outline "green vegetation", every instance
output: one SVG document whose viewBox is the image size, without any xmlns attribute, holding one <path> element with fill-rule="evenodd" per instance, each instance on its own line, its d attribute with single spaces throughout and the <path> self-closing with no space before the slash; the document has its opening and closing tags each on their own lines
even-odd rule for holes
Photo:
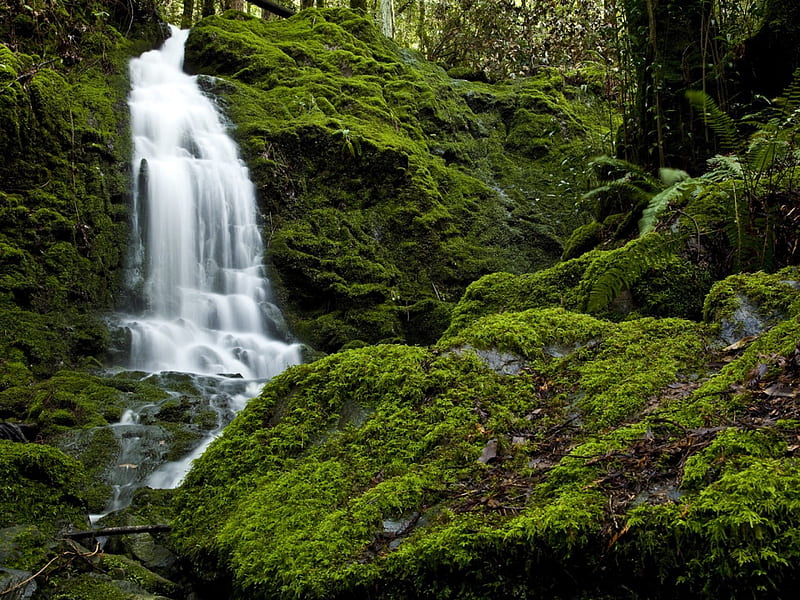
<svg viewBox="0 0 800 600">
<path fill-rule="evenodd" d="M 225 81 L 207 80 L 208 88 L 221 97 L 263 199 L 272 272 L 294 331 L 319 349 L 334 350 L 353 340 L 432 343 L 446 326 L 448 312 L 467 284 L 484 274 L 500 270 L 527 272 L 552 264 L 561 253 L 561 243 L 575 223 L 576 214 L 562 196 L 585 187 L 584 161 L 598 149 L 607 126 L 593 97 L 568 84 L 554 71 L 544 70 L 535 77 L 493 85 L 450 79 L 443 71 L 382 37 L 367 19 L 345 10 L 309 10 L 283 21 L 265 21 L 233 12 L 203 20 L 192 30 L 187 49 L 187 65 L 202 73 L 225 77 Z"/>
<path fill-rule="evenodd" d="M 0 492 L 0 527 L 23 524 L 36 526 L 40 531 L 51 533 L 68 524 L 83 524 L 87 519 L 84 502 L 79 494 L 85 483 L 85 475 L 79 463 L 56 449 L 45 445 L 22 444 L 0 440 L 0 471 L 4 483 Z"/>
<path fill-rule="evenodd" d="M 795 347 L 799 327 L 793 316 L 742 349 L 726 349 L 727 365 L 719 371 L 709 347 L 714 328 L 681 319 L 636 318 L 617 323 L 554 307 L 518 311 L 510 310 L 476 318 L 449 333 L 432 349 L 385 345 L 347 351 L 290 370 L 270 383 L 198 462 L 178 494 L 175 543 L 213 582 L 232 577 L 234 597 L 284 597 L 341 598 L 368 593 L 379 598 L 486 598 L 515 593 L 524 598 L 540 594 L 614 596 L 632 588 L 648 597 L 667 598 L 677 589 L 691 597 L 720 597 L 746 585 L 767 594 L 792 587 L 791 565 L 800 549 L 792 532 L 796 527 L 796 421 L 800 408 L 790 388 L 800 375 Z M 739 290 L 758 288 L 759 275 L 738 277 Z M 760 311 L 775 304 L 770 296 L 751 297 Z M 564 274 L 564 264 L 539 273 L 540 280 Z M 498 287 L 514 276 L 497 274 Z"/>
<path fill-rule="evenodd" d="M 13 2 L 0 9 L 0 420 L 25 423 L 31 437 L 49 444 L 0 441 L 0 563 L 33 574 L 46 565 L 35 599 L 187 597 L 174 581 L 232 598 L 741 598 L 743 589 L 756 599 L 791 595 L 798 582 L 800 315 L 796 175 L 800 79 L 768 108 L 740 117 L 743 109 L 724 102 L 723 87 L 699 85 L 691 18 L 715 25 L 696 38 L 712 40 L 718 64 L 704 84 L 724 82 L 721 64 L 737 60 L 742 72 L 756 57 L 758 37 L 787 36 L 793 8 L 776 12 L 776 2 L 764 2 L 770 21 L 745 43 L 718 2 L 687 2 L 667 14 L 637 0 L 625 4 L 626 22 L 606 14 L 615 35 L 629 28 L 629 71 L 616 75 L 617 58 L 587 57 L 579 74 L 521 60 L 544 44 L 535 26 L 500 55 L 484 33 L 510 30 L 495 3 L 475 2 L 475 13 L 440 14 L 428 21 L 470 29 L 481 56 L 449 55 L 448 72 L 380 35 L 363 12 L 315 7 L 284 21 L 262 21 L 234 11 L 202 20 L 190 34 L 187 63 L 230 120 L 259 192 L 271 271 L 294 332 L 320 352 L 272 381 L 215 443 L 177 491 L 139 490 L 131 506 L 103 525 L 173 523 L 174 532 L 123 537 L 110 542 L 105 555 L 56 538 L 63 527 L 85 527 L 87 511 L 101 512 L 110 490 L 102 478 L 120 450 L 109 426 L 127 407 L 148 405 L 156 454 L 174 459 L 217 422 L 190 375 L 128 373 L 101 378 L 85 370 L 100 365 L 111 341 L 99 314 L 119 300 L 129 188 L 125 60 L 159 37 L 153 2 Z M 609 131 L 619 124 L 596 96 L 633 77 L 623 97 L 636 99 L 613 148 Z M 764 90 L 763 82 L 731 84 L 744 99 Z M 741 58 L 728 55 L 723 39 L 742 43 Z M 491 83 L 500 74 L 531 75 Z"/>
<path fill-rule="evenodd" d="M 0 136 L 5 158 L 0 165 L 0 266 L 0 320 L 4 334 L 0 342 L 0 372 L 22 362 L 38 378 L 68 366 L 82 366 L 86 357 L 102 358 L 108 339 L 106 328 L 93 314 L 112 307 L 118 294 L 118 280 L 127 231 L 128 173 L 129 147 L 125 106 L 127 58 L 146 46 L 125 40 L 112 26 L 118 7 L 100 12 L 99 3 L 87 3 L 78 10 L 61 1 L 35 4 L 13 3 L 0 12 Z M 138 9 L 142 27 L 153 22 L 143 1 Z"/>
</svg>

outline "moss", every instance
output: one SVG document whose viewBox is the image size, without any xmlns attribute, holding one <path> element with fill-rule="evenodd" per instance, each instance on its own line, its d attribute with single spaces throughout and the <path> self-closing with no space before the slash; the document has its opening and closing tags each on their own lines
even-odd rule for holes
<svg viewBox="0 0 800 600">
<path fill-rule="evenodd" d="M 178 586 L 144 567 L 137 562 L 123 555 L 104 554 L 99 566 L 106 571 L 113 580 L 129 582 L 149 593 L 159 596 L 171 596 L 178 592 Z"/>
<path fill-rule="evenodd" d="M 34 525 L 17 525 L 0 529 L 0 561 L 6 568 L 22 570 L 29 570 L 46 561 L 48 554 L 55 545 L 47 535 L 41 531 Z"/>
<path fill-rule="evenodd" d="M 564 82 L 551 75 L 491 86 L 448 78 L 443 71 L 382 37 L 369 21 L 351 11 L 314 9 L 285 20 L 268 22 L 225 15 L 204 20 L 193 29 L 187 46 L 187 64 L 198 71 L 227 79 L 204 80 L 212 92 L 220 96 L 257 185 L 269 223 L 270 256 L 273 278 L 294 330 L 315 346 L 331 351 L 354 339 L 372 343 L 394 339 L 433 343 L 442 329 L 445 315 L 468 282 L 488 272 L 500 270 L 527 271 L 552 263 L 561 252 L 561 240 L 575 216 L 561 197 L 581 188 L 584 176 L 573 153 L 577 147 L 585 155 L 601 129 L 587 99 L 566 100 Z M 531 127 L 548 140 L 541 164 L 531 165 L 526 133 Z"/>
<path fill-rule="evenodd" d="M 578 227 L 571 235 L 565 244 L 562 258 L 565 260 L 575 258 L 596 247 L 600 244 L 601 240 L 600 234 L 603 228 L 602 224 L 595 221 Z"/>
<path fill-rule="evenodd" d="M 461 330 L 457 336 L 443 338 L 441 344 L 448 346 L 468 345 L 484 349 L 495 349 L 516 354 L 534 363 L 569 354 L 579 348 L 597 340 L 611 328 L 611 324 L 603 322 L 587 315 L 572 313 L 559 308 L 530 310 L 519 313 L 506 313 L 488 316 Z"/>
<path fill-rule="evenodd" d="M 85 503 L 80 491 L 86 486 L 86 476 L 80 463 L 52 447 L 33 444 L 24 444 L 0 440 L 0 472 L 5 483 L 0 491 L 0 527 L 21 524 L 35 525 L 40 531 L 51 534 L 68 524 L 84 526 L 87 519 Z"/>
<path fill-rule="evenodd" d="M 80 372 L 60 371 L 49 379 L 18 391 L 27 397 L 27 413 L 23 418 L 30 422 L 36 423 L 44 436 L 49 436 L 63 430 L 64 427 L 94 427 L 118 421 L 122 413 L 124 394 L 117 389 L 106 385 L 103 379 Z"/>
<path fill-rule="evenodd" d="M 113 494 L 111 487 L 106 481 L 105 475 L 107 470 L 117 456 L 120 449 L 119 442 L 109 427 L 97 427 L 87 431 L 76 432 L 71 429 L 51 437 L 50 443 L 57 447 L 70 456 L 80 461 L 88 477 L 89 484 L 84 493 L 87 503 L 89 512 L 97 514 L 103 512 Z"/>
<path fill-rule="evenodd" d="M 453 310 L 451 324 L 445 335 L 458 331 L 477 318 L 495 312 L 517 312 L 529 309 L 559 306 L 578 312 L 588 312 L 594 315 L 615 320 L 640 316 L 696 318 L 705 295 L 711 284 L 709 274 L 674 254 L 671 239 L 653 234 L 613 250 L 593 250 L 540 271 L 526 274 L 492 273 L 472 283 Z"/>
<path fill-rule="evenodd" d="M 675 256 L 664 261 L 658 268 L 652 269 L 632 284 L 630 289 L 633 303 L 642 314 L 658 316 L 669 316 L 698 321 L 702 320 L 703 305 L 713 282 L 713 276 L 708 270 L 685 259 Z"/>
<path fill-rule="evenodd" d="M 596 530 L 603 524 L 605 497 L 592 483 L 602 468 L 586 458 L 622 451 L 645 435 L 644 426 L 633 426 L 608 434 L 601 433 L 640 413 L 653 395 L 704 360 L 704 328 L 686 321 L 645 319 L 617 324 L 555 308 L 487 316 L 441 342 L 433 351 L 393 345 L 350 350 L 291 370 L 272 381 L 198 461 L 178 494 L 177 539 L 180 548 L 212 572 L 230 572 L 238 594 L 322 597 L 351 594 L 357 589 L 397 585 L 415 598 L 422 580 L 441 597 L 477 592 L 486 582 L 454 587 L 452 578 L 433 583 L 433 573 L 482 569 L 499 541 L 571 560 L 597 542 Z M 583 427 L 572 440 L 584 439 L 545 475 L 535 466 L 552 442 L 547 432 L 577 418 Z M 511 372 L 497 367 L 485 349 L 518 362 Z M 499 561 L 510 572 L 519 567 L 515 557 Z M 480 458 L 491 447 L 490 459 Z"/>
<path fill-rule="evenodd" d="M 774 322 L 788 314 L 793 304 L 797 302 L 800 283 L 800 275 L 796 267 L 788 267 L 778 272 L 770 274 L 760 272 L 752 274 L 736 274 L 716 283 L 704 300 L 703 315 L 706 320 L 718 322 L 731 318 L 740 306 L 743 298 L 749 303 L 753 305 L 764 319 Z"/>
<path fill-rule="evenodd" d="M 665 576 L 680 574 L 680 586 L 690 593 L 703 597 L 736 597 L 742 589 L 752 590 L 756 596 L 767 597 L 777 590 L 788 589 L 797 579 L 790 566 L 796 560 L 800 552 L 795 533 L 798 528 L 796 487 L 798 482 L 797 464 L 783 459 L 753 458 L 729 470 L 716 481 L 679 505 L 644 507 L 632 512 L 629 524 L 631 531 L 643 537 L 648 529 L 656 529 L 663 537 L 658 549 L 642 544 L 640 548 L 648 550 L 643 559 L 654 561 Z M 674 563 L 677 546 L 681 554 L 680 564 Z"/>
<path fill-rule="evenodd" d="M 112 26 L 123 23 L 129 31 L 135 12 L 137 35 L 151 36 L 140 25 L 154 26 L 155 8 L 150 0 L 105 8 L 93 3 L 75 4 L 57 0 L 35 8 L 22 4 L 11 5 L 0 14 L 0 30 L 5 43 L 0 46 L 0 144 L 4 149 L 4 159 L 0 167 L 0 217 L 5 225 L 0 233 L 0 321 L 6 334 L 0 347 L 0 361 L 16 361 L 18 356 L 37 378 L 53 374 L 58 368 L 82 366 L 87 357 L 102 358 L 107 344 L 106 326 L 91 315 L 112 308 L 115 301 L 127 227 L 129 140 L 125 102 L 127 91 L 127 60 L 143 43 L 125 40 Z"/>
</svg>

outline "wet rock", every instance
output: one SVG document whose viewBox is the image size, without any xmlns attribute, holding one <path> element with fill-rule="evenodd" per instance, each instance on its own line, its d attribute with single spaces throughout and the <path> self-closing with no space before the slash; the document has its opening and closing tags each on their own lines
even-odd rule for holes
<svg viewBox="0 0 800 600">
<path fill-rule="evenodd" d="M 742 295 L 737 295 L 738 306 L 730 317 L 722 319 L 720 335 L 721 339 L 728 344 L 732 344 L 736 341 L 746 337 L 757 336 L 767 329 L 772 320 L 761 313 L 758 308 L 749 301 L 748 298 Z"/>
<path fill-rule="evenodd" d="M 4 598 L 10 600 L 28 600 L 32 598 L 38 587 L 35 580 L 31 579 L 32 572 L 13 569 L 0 568 L 0 594 Z"/>
</svg>

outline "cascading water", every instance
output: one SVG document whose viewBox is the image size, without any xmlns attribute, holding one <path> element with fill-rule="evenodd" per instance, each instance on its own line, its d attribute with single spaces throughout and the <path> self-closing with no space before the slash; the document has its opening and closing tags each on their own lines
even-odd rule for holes
<svg viewBox="0 0 800 600">
<path fill-rule="evenodd" d="M 139 415 L 156 415 L 159 407 L 147 402 L 125 414 L 115 429 L 121 448 L 111 481 L 117 497 L 108 510 L 122 507 L 145 476 L 150 487 L 175 487 L 187 469 L 190 462 L 258 389 L 261 383 L 301 360 L 299 344 L 288 344 L 280 312 L 270 301 L 270 288 L 263 269 L 263 245 L 258 226 L 254 187 L 221 118 L 212 101 L 202 93 L 195 77 L 183 73 L 183 50 L 189 32 L 172 28 L 172 35 L 159 50 L 149 51 L 130 63 L 132 89 L 129 98 L 133 144 L 134 207 L 132 213 L 132 241 L 127 285 L 140 314 L 118 316 L 117 323 L 130 340 L 127 368 L 148 373 L 178 372 L 195 374 L 194 386 L 208 398 L 207 407 L 216 412 L 219 421 L 196 450 L 184 459 L 153 468 L 159 455 L 157 446 L 165 444 L 163 431 L 148 430 Z M 150 462 L 150 468 L 143 469 L 140 461 Z"/>
<path fill-rule="evenodd" d="M 182 72 L 183 48 L 189 32 L 173 28 L 172 35 L 160 50 L 148 52 L 130 62 L 132 89 L 129 100 L 134 148 L 133 166 L 134 196 L 131 288 L 142 292 L 146 306 L 145 316 L 128 319 L 125 325 L 131 332 L 131 367 L 148 371 L 168 370 L 208 374 L 235 373 L 247 379 L 270 378 L 298 360 L 298 348 L 268 336 L 280 332 L 279 311 L 269 304 L 269 287 L 263 272 L 263 246 L 257 222 L 255 195 L 248 173 L 211 100 L 202 93 L 195 78 Z"/>
</svg>

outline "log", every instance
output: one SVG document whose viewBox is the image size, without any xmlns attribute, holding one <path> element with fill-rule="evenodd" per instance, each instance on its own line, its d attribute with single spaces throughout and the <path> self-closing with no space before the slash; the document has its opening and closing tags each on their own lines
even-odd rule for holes
<svg viewBox="0 0 800 600">
<path fill-rule="evenodd" d="M 64 533 L 63 537 L 71 539 L 77 539 L 121 535 L 143 533 L 147 533 L 166 532 L 171 530 L 171 526 L 164 524 L 156 524 L 154 525 L 127 526 L 102 528 L 98 529 L 83 531 L 77 531 Z"/>
<path fill-rule="evenodd" d="M 295 13 L 293 10 L 286 8 L 279 4 L 270 0 L 249 0 L 250 4 L 252 4 L 279 16 L 286 18 L 293 16 Z"/>
</svg>

